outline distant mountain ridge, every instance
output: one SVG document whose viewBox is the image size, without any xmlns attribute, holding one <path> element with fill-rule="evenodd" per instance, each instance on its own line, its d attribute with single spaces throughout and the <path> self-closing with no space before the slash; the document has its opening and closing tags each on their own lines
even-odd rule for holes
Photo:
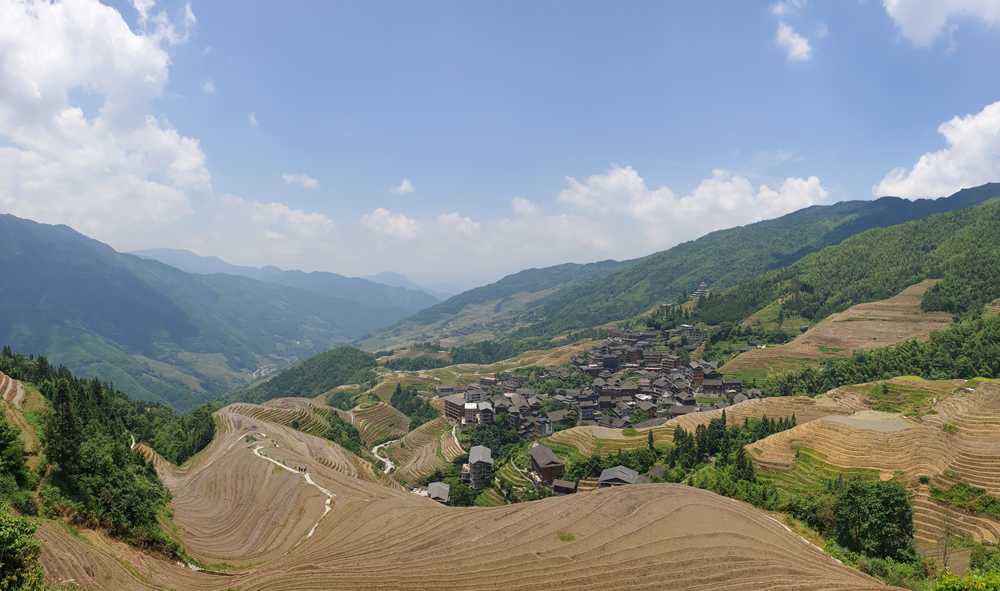
<svg viewBox="0 0 1000 591">
<path fill-rule="evenodd" d="M 575 287 L 558 299 L 546 302 L 535 312 L 542 320 L 518 333 L 523 335 L 554 336 L 569 331 L 636 316 L 659 303 L 674 301 L 689 294 L 704 280 L 714 293 L 747 282 L 767 271 L 787 266 L 810 254 L 872 228 L 885 228 L 932 215 L 979 205 L 1000 196 L 1000 183 L 991 183 L 979 187 L 964 189 L 948 197 L 911 201 L 893 197 L 885 197 L 872 201 L 848 201 L 826 206 L 812 206 L 775 219 L 715 232 L 642 259 L 636 264 L 582 286 Z"/>
<path fill-rule="evenodd" d="M 259 377 L 402 318 L 411 311 L 404 308 L 371 307 L 305 290 L 228 274 L 198 275 L 187 273 L 166 264 L 121 253 L 66 226 L 41 224 L 9 215 L 0 215 L 0 341 L 21 352 L 44 354 L 54 365 L 65 364 L 77 375 L 107 380 L 133 397 L 161 401 L 181 411 L 250 383 Z"/>
<path fill-rule="evenodd" d="M 364 279 L 385 285 L 406 288 L 406 289 L 423 291 L 432 295 L 441 301 L 445 301 L 457 294 L 453 293 L 435 291 L 412 281 L 403 274 L 394 272 L 381 272 L 375 275 L 363 277 Z"/>
<path fill-rule="evenodd" d="M 152 259 L 177 268 L 185 272 L 204 275 L 218 273 L 240 276 L 297 288 L 306 289 L 326 296 L 346 299 L 367 306 L 385 308 L 399 308 L 415 312 L 438 303 L 442 300 L 427 291 L 360 278 L 354 278 L 327 272 L 306 272 L 295 270 L 283 270 L 273 266 L 255 267 L 233 265 L 215 256 L 204 257 L 183 249 L 158 248 L 136 251 L 129 253 L 145 259 Z"/>
</svg>

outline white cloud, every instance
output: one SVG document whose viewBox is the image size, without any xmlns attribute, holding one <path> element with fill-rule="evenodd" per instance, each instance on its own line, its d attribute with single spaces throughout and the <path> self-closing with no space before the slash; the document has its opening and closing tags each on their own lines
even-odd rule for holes
<svg viewBox="0 0 1000 591">
<path fill-rule="evenodd" d="M 53 3 L 39 0 L 20 2 L 4 2 L 0 9 L 0 52 L 0 135 L 8 144 L 0 148 L 0 209 L 44 222 L 67 223 L 96 237 L 107 237 L 115 227 L 139 221 L 171 222 L 191 213 L 192 197 L 206 197 L 211 191 L 210 177 L 198 141 L 184 136 L 148 113 L 149 102 L 161 94 L 168 75 L 169 58 L 163 46 L 181 38 L 165 16 L 148 17 L 155 26 L 153 32 L 133 33 L 117 11 L 94 0 Z M 99 100 L 100 109 L 89 117 L 70 99 L 81 92 Z M 184 27 L 192 27 L 195 18 L 188 8 Z M 151 5 L 140 1 L 136 6 L 148 11 Z"/>
<path fill-rule="evenodd" d="M 215 210 L 217 218 L 212 225 L 212 231 L 203 233 L 198 242 L 201 250 L 205 250 L 205 238 L 214 243 L 214 248 L 221 252 L 228 248 L 237 250 L 241 255 L 255 257 L 257 262 L 245 261 L 253 264 L 260 264 L 259 260 L 277 256 L 300 255 L 304 253 L 328 253 L 332 247 L 331 243 L 336 229 L 334 222 L 322 214 L 295 209 L 278 202 L 264 203 L 257 201 L 247 201 L 226 193 L 219 201 Z"/>
<path fill-rule="evenodd" d="M 524 197 L 517 196 L 512 199 L 512 206 L 515 212 L 521 215 L 530 216 L 541 214 L 541 208 Z"/>
<path fill-rule="evenodd" d="M 416 190 L 415 188 L 408 179 L 404 179 L 400 185 L 391 189 L 391 192 L 398 194 L 405 194 L 413 192 Z"/>
<path fill-rule="evenodd" d="M 899 29 L 902 35 L 918 46 L 924 47 L 929 46 L 939 37 L 949 23 L 960 17 L 970 17 L 979 19 L 991 26 L 1000 26 L 1000 0 L 884 0 L 884 7 Z"/>
<path fill-rule="evenodd" d="M 213 93 L 217 90 L 214 84 L 211 80 L 208 81 L 207 80 L 205 84 L 203 87 L 203 91 L 207 93 Z"/>
<path fill-rule="evenodd" d="M 777 44 L 785 50 L 787 55 L 787 59 L 792 62 L 799 61 L 807 61 L 810 59 L 811 47 L 808 40 L 795 32 L 793 28 L 784 22 L 779 22 L 776 37 Z"/>
<path fill-rule="evenodd" d="M 818 178 L 801 179 L 791 178 L 785 180 L 778 192 L 762 184 L 757 191 L 749 180 L 724 170 L 714 170 L 711 178 L 703 180 L 688 196 L 679 197 L 665 185 L 651 190 L 633 168 L 613 165 L 606 173 L 590 176 L 584 184 L 566 176 L 569 187 L 558 194 L 558 201 L 572 204 L 587 212 L 602 214 L 609 218 L 619 217 L 623 220 L 610 219 L 602 234 L 617 241 L 616 247 L 634 241 L 634 227 L 642 230 L 643 243 L 651 247 L 660 247 L 697 237 L 706 232 L 776 217 L 827 200 L 828 192 L 821 186 Z"/>
<path fill-rule="evenodd" d="M 249 121 L 251 126 L 254 127 L 258 127 L 259 123 L 255 116 L 255 115 L 252 111 L 249 116 Z"/>
<path fill-rule="evenodd" d="M 784 0 L 776 2 L 770 6 L 772 14 L 780 18 L 786 17 L 796 13 L 800 7 L 804 4 L 803 0 Z"/>
<path fill-rule="evenodd" d="M 469 237 L 476 236 L 480 230 L 480 223 L 474 221 L 470 218 L 461 216 L 456 213 L 451 213 L 439 216 L 437 220 L 439 224 L 449 230 L 459 232 Z"/>
<path fill-rule="evenodd" d="M 377 208 L 372 213 L 362 216 L 361 220 L 362 224 L 373 232 L 380 235 L 397 238 L 403 241 L 409 241 L 416 237 L 418 225 L 415 220 L 407 218 L 402 214 L 394 214 L 383 208 Z"/>
<path fill-rule="evenodd" d="M 304 174 L 282 174 L 283 179 L 286 184 L 299 184 L 305 188 L 318 189 L 320 186 L 317 180 Z"/>
<path fill-rule="evenodd" d="M 944 136 L 948 147 L 936 152 L 923 154 L 910 171 L 904 167 L 894 168 L 872 191 L 877 196 L 891 195 L 911 199 L 947 196 L 963 188 L 976 186 L 1000 179 L 1000 101 L 987 106 L 978 114 L 954 118 L 941 124 L 937 130 Z"/>
</svg>

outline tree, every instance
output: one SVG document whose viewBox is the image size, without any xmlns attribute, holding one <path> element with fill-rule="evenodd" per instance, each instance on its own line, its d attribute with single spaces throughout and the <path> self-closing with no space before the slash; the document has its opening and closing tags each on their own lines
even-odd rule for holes
<svg viewBox="0 0 1000 591">
<path fill-rule="evenodd" d="M 648 433 L 648 448 L 651 450 L 655 449 L 654 448 L 654 438 L 653 433 L 651 428 Z"/>
<path fill-rule="evenodd" d="M 745 447 L 741 446 L 736 450 L 735 459 L 736 478 L 752 483 L 756 483 L 755 470 L 752 461 L 749 455 L 746 451 Z"/>
<path fill-rule="evenodd" d="M 578 416 L 578 412 L 575 410 L 568 410 L 564 417 L 563 423 L 569 427 L 575 427 L 577 424 L 579 419 Z"/>
<path fill-rule="evenodd" d="M 64 379 L 59 379 L 52 400 L 52 411 L 45 426 L 45 453 L 50 462 L 55 463 L 62 472 L 69 474 L 74 474 L 78 463 L 78 453 L 81 442 L 81 435 L 73 413 L 71 394 L 69 382 Z"/>
<path fill-rule="evenodd" d="M 850 550 L 875 558 L 891 558 L 898 561 L 912 561 L 916 556 L 916 549 L 913 540 L 913 508 L 905 489 L 900 483 L 892 480 L 883 482 L 852 479 L 838 496 L 834 508 L 836 520 L 837 543 Z"/>
<path fill-rule="evenodd" d="M 472 507 L 476 498 L 476 492 L 469 487 L 460 483 L 450 485 L 449 494 L 449 505 L 457 507 Z"/>
<path fill-rule="evenodd" d="M 43 573 L 39 558 L 42 542 L 33 538 L 37 530 L 37 524 L 15 515 L 5 507 L 0 507 L 0 589 L 34 589 L 42 586 Z"/>
</svg>

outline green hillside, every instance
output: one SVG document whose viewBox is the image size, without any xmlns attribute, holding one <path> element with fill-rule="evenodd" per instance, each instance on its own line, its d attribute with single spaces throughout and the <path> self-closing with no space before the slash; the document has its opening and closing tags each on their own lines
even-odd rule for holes
<svg viewBox="0 0 1000 591">
<path fill-rule="evenodd" d="M 367 350 L 374 350 L 415 340 L 434 340 L 451 339 L 450 345 L 492 337 L 496 334 L 509 331 L 520 318 L 533 317 L 535 309 L 544 303 L 558 298 L 568 290 L 632 265 L 635 261 L 620 262 L 609 260 L 590 264 L 576 264 L 570 263 L 539 269 L 532 268 L 505 277 L 494 283 L 469 290 L 440 303 L 422 310 L 388 327 L 379 330 L 358 340 L 355 344 Z"/>
<path fill-rule="evenodd" d="M 986 304 L 1000 297 L 1000 199 L 979 206 L 940 214 L 888 228 L 873 229 L 806 257 L 788 267 L 771 271 L 722 295 L 706 298 L 692 313 L 692 318 L 711 324 L 741 321 L 775 300 L 781 299 L 783 311 L 816 321 L 856 304 L 889 298 L 911 285 L 927 279 L 942 279 L 924 295 L 922 308 L 927 311 L 947 311 L 959 316 L 974 318 L 981 315 Z"/>
<path fill-rule="evenodd" d="M 805 256 L 872 228 L 884 228 L 931 215 L 980 204 L 1000 194 L 1000 184 L 993 183 L 961 191 L 947 198 L 911 201 L 890 197 L 869 201 L 842 202 L 829 206 L 813 206 L 776 219 L 716 232 L 645 258 L 626 268 L 570 290 L 557 300 L 547 302 L 536 310 L 536 315 L 544 319 L 520 334 L 554 336 L 573 329 L 594 326 L 640 314 L 659 303 L 673 302 L 689 294 L 704 280 L 715 293 L 752 280 L 763 273 L 789 265 Z"/>
<path fill-rule="evenodd" d="M 374 355 L 349 346 L 343 346 L 313 356 L 296 366 L 283 371 L 271 379 L 251 388 L 230 392 L 219 401 L 222 405 L 237 402 L 249 402 L 259 404 L 275 398 L 284 397 L 296 397 L 313 398 L 341 385 L 371 380 L 375 378 L 373 370 L 377 365 Z"/>
<path fill-rule="evenodd" d="M 163 264 L 120 253 L 65 226 L 50 226 L 6 215 L 0 216 L 0 340 L 15 351 L 38 352 L 78 374 L 110 381 L 131 396 L 161 402 L 184 411 L 262 376 L 399 319 L 406 311 L 392 308 L 373 308 L 303 290 L 231 275 L 192 275 Z"/>
</svg>

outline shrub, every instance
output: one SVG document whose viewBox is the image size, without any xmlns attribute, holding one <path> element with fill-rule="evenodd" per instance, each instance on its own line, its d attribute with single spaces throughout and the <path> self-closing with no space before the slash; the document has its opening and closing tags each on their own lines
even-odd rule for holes
<svg viewBox="0 0 1000 591">
<path fill-rule="evenodd" d="M 925 475 L 920 475 L 918 478 L 920 484 L 928 484 L 930 480 L 929 476 Z"/>
</svg>

